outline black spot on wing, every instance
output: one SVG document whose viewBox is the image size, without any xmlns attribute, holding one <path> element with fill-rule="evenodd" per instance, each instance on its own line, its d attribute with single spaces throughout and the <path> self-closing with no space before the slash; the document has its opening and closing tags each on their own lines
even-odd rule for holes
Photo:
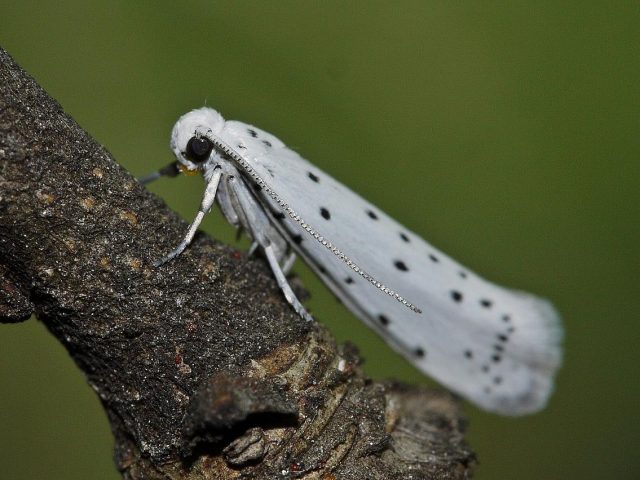
<svg viewBox="0 0 640 480">
<path fill-rule="evenodd" d="M 457 303 L 458 303 L 462 302 L 463 298 L 463 294 L 460 292 L 456 290 L 452 290 L 450 293 L 451 298 Z"/>
<path fill-rule="evenodd" d="M 371 210 L 367 210 L 367 212 L 366 212 L 369 217 L 374 220 L 378 220 L 378 215 L 374 212 Z"/>
<path fill-rule="evenodd" d="M 345 280 L 345 283 L 349 284 L 353 284 L 354 282 L 354 281 L 351 277 L 347 277 Z"/>
<path fill-rule="evenodd" d="M 273 147 L 272 146 L 271 142 L 267 141 L 268 140 L 263 140 L 262 142 L 265 146 L 269 147 Z"/>
<path fill-rule="evenodd" d="M 490 309 L 493 304 L 493 303 L 491 300 L 485 299 L 481 299 L 480 302 L 481 306 L 488 309 L 489 307 Z"/>
<path fill-rule="evenodd" d="M 273 214 L 275 219 L 281 220 L 286 218 L 286 215 L 282 212 L 278 211 Z"/>
<path fill-rule="evenodd" d="M 410 239 L 408 235 L 403 232 L 401 232 L 400 235 L 401 239 L 405 242 L 409 243 L 410 241 Z"/>
<path fill-rule="evenodd" d="M 401 271 L 405 271 L 405 272 L 409 270 L 405 263 L 404 262 L 400 260 L 396 260 L 394 263 L 395 267 L 399 270 Z"/>
<path fill-rule="evenodd" d="M 258 134 L 254 129 L 249 128 L 247 131 L 253 138 L 257 138 Z"/>
<path fill-rule="evenodd" d="M 296 235 L 292 235 L 292 240 L 295 244 L 299 245 L 302 243 L 303 239 L 301 235 L 299 234 L 294 234 Z"/>
<path fill-rule="evenodd" d="M 326 220 L 330 220 L 331 217 L 330 213 L 325 207 L 321 207 L 320 210 L 321 216 Z"/>
<path fill-rule="evenodd" d="M 418 347 L 414 349 L 414 355 L 419 358 L 424 358 L 426 355 L 426 353 L 424 349 L 420 347 Z"/>
<path fill-rule="evenodd" d="M 390 320 L 384 315 L 379 315 L 378 319 L 383 326 L 388 326 L 390 322 Z"/>
<path fill-rule="evenodd" d="M 465 358 L 470 359 L 474 358 L 473 357 L 473 352 L 470 350 L 465 350 L 464 353 Z"/>
<path fill-rule="evenodd" d="M 429 258 L 433 263 L 437 263 L 439 262 L 439 258 L 433 254 L 429 254 Z"/>
<path fill-rule="evenodd" d="M 308 176 L 313 182 L 318 183 L 319 183 L 319 177 L 312 173 L 313 172 L 308 172 Z"/>
</svg>

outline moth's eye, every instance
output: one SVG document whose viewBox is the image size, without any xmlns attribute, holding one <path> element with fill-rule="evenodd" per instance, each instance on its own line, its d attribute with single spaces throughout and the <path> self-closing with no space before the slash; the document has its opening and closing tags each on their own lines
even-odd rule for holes
<svg viewBox="0 0 640 480">
<path fill-rule="evenodd" d="M 209 139 L 205 137 L 196 137 L 194 136 L 188 141 L 185 154 L 189 159 L 195 163 L 200 163 L 208 159 L 211 152 L 213 148 L 213 145 Z"/>
</svg>

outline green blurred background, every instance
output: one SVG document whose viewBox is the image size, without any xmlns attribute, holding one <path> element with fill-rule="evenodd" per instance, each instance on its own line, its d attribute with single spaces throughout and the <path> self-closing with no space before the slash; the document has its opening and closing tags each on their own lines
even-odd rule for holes
<svg viewBox="0 0 640 480">
<path fill-rule="evenodd" d="M 636 2 L 448 2 L 280 1 L 276 2 L 160 1 L 0 1 L 0 44 L 133 174 L 140 175 L 169 162 L 168 134 L 179 114 L 207 103 L 229 118 L 251 122 L 279 136 L 305 156 L 470 268 L 493 280 L 550 297 L 563 314 L 567 332 L 565 364 L 557 380 L 557 390 L 545 412 L 525 418 L 502 418 L 465 406 L 470 420 L 469 440 L 480 458 L 477 479 L 640 479 L 638 401 L 639 290 L 640 68 L 640 8 Z M 38 321 L 0 327 L 0 479 L 116 479 L 109 426 L 97 398 L 67 354 Z M 310 307 L 340 340 L 352 339 L 361 349 L 367 373 L 376 378 L 392 376 L 410 382 L 429 382 L 350 315 L 303 266 L 297 268 L 313 295 Z M 150 187 L 189 220 L 203 192 L 200 179 L 180 178 Z M 233 232 L 217 213 L 206 218 L 204 229 L 224 241 L 233 242 Z"/>
</svg>

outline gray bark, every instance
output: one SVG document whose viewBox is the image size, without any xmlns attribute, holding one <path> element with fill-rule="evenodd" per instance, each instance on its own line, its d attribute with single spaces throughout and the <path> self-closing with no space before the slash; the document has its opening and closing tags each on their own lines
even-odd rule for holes
<svg viewBox="0 0 640 480">
<path fill-rule="evenodd" d="M 201 234 L 180 258 L 157 270 L 150 263 L 177 244 L 188 225 L 114 161 L 108 152 L 77 125 L 43 89 L 0 48 L 0 322 L 19 322 L 34 313 L 66 348 L 99 396 L 109 418 L 116 441 L 116 465 L 126 479 L 212 479 L 247 478 L 370 479 L 469 478 L 476 460 L 463 439 L 464 425 L 457 402 L 448 393 L 390 382 L 374 382 L 363 375 L 355 346 L 337 345 L 322 325 L 302 321 L 284 300 L 263 260 L 250 258 Z"/>
</svg>

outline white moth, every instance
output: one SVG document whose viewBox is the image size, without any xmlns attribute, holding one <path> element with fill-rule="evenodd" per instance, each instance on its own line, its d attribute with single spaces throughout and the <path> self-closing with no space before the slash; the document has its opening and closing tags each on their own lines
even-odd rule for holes
<svg viewBox="0 0 640 480">
<path fill-rule="evenodd" d="M 559 317 L 549 302 L 524 293 L 507 289 L 488 282 L 462 266 L 287 147 L 276 137 L 251 125 L 236 121 L 226 121 L 212 108 L 201 108 L 182 115 L 173 128 L 171 145 L 178 161 L 140 180 L 145 184 L 164 175 L 175 176 L 179 171 L 203 173 L 206 187 L 200 208 L 184 239 L 175 250 L 156 264 L 160 265 L 176 257 L 188 246 L 204 216 L 216 199 L 223 214 L 232 225 L 243 228 L 254 242 L 252 248 L 262 250 L 286 299 L 304 319 L 312 319 L 290 289 L 286 276 L 298 253 L 349 309 L 419 369 L 486 410 L 508 415 L 519 415 L 537 411 L 545 406 L 553 386 L 553 377 L 561 362 L 562 330 Z"/>
</svg>

